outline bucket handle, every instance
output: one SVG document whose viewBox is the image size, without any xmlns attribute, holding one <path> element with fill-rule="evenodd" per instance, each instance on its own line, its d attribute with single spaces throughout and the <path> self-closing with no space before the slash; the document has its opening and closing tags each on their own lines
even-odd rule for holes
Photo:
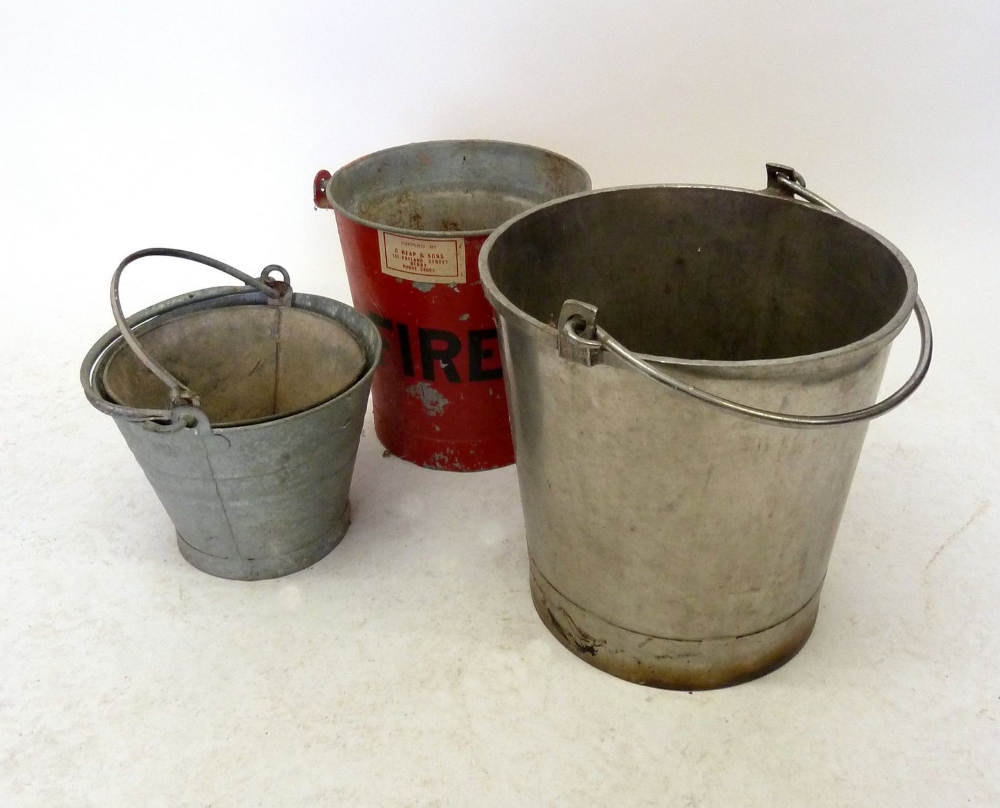
<svg viewBox="0 0 1000 808">
<path fill-rule="evenodd" d="M 647 377 L 674 390 L 721 409 L 767 423 L 790 427 L 828 427 L 866 421 L 889 412 L 915 392 L 928 372 L 933 352 L 933 337 L 929 318 L 921 299 L 917 295 L 914 308 L 921 335 L 921 350 L 916 367 L 907 381 L 891 395 L 873 405 L 853 411 L 824 415 L 791 414 L 762 409 L 730 400 L 693 386 L 660 370 L 628 349 L 597 324 L 597 307 L 575 300 L 565 300 L 557 323 L 560 356 L 587 365 L 593 365 L 602 347 Z M 786 194 L 791 193 L 834 213 L 842 212 L 814 192 L 806 189 L 804 178 L 793 169 L 777 164 L 767 164 L 768 189 Z"/>
<path fill-rule="evenodd" d="M 179 406 L 200 407 L 199 396 L 147 354 L 132 331 L 123 313 L 120 301 L 119 288 L 121 275 L 128 265 L 141 258 L 153 256 L 175 257 L 203 264 L 228 274 L 266 296 L 270 304 L 288 304 L 291 300 L 290 276 L 285 269 L 277 265 L 269 265 L 263 269 L 259 278 L 255 278 L 225 263 L 191 251 L 171 248 L 148 248 L 130 254 L 120 263 L 112 277 L 110 296 L 113 315 L 121 336 L 143 364 L 169 388 L 169 399 L 172 408 Z M 272 272 L 281 273 L 282 281 L 275 280 L 270 277 Z"/>
</svg>

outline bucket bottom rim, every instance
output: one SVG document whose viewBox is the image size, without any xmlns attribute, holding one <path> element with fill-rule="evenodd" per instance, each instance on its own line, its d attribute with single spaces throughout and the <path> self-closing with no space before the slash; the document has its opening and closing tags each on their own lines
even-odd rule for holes
<svg viewBox="0 0 1000 808">
<path fill-rule="evenodd" d="M 274 579 L 308 568 L 328 555 L 343 539 L 351 523 L 351 503 L 347 504 L 331 530 L 312 543 L 281 556 L 253 559 L 227 558 L 212 555 L 199 550 L 187 542 L 178 531 L 176 535 L 179 550 L 184 559 L 198 570 L 223 579 L 247 581 Z"/>
<path fill-rule="evenodd" d="M 657 688 L 676 690 L 706 690 L 732 686 L 758 678 L 777 669 L 793 658 L 805 644 L 812 632 L 818 612 L 821 586 L 798 611 L 778 624 L 748 635 L 698 640 L 679 640 L 656 637 L 622 628 L 573 603 L 548 582 L 530 559 L 530 585 L 533 604 L 542 622 L 562 645 L 585 662 L 620 679 Z"/>
</svg>

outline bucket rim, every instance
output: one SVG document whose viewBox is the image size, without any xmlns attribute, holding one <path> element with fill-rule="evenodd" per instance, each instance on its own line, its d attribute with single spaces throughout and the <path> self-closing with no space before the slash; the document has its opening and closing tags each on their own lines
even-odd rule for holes
<svg viewBox="0 0 1000 808">
<path fill-rule="evenodd" d="M 346 303 L 322 296 L 295 292 L 292 297 L 292 306 L 339 322 L 358 342 L 365 354 L 366 367 L 353 383 L 335 395 L 303 409 L 240 422 L 217 424 L 205 417 L 214 432 L 255 429 L 301 418 L 354 394 L 359 388 L 369 384 L 379 364 L 382 351 L 381 337 L 371 320 Z M 199 312 L 242 305 L 266 305 L 266 298 L 257 291 L 243 287 L 224 286 L 207 288 L 182 294 L 157 303 L 130 316 L 127 321 L 131 328 L 154 327 L 159 319 L 164 321 Z M 100 337 L 85 356 L 80 369 L 80 381 L 89 402 L 99 411 L 117 420 L 132 422 L 154 421 L 152 417 L 129 417 L 127 412 L 133 409 L 109 399 L 98 374 L 117 351 L 127 346 L 117 325 Z M 368 330 L 372 349 L 352 325 L 341 322 L 318 308 L 332 305 L 333 309 L 356 321 L 360 329 Z M 174 407 L 164 407 L 166 412 Z"/>
<path fill-rule="evenodd" d="M 516 306 L 498 288 L 489 269 L 489 258 L 492 248 L 505 233 L 523 220 L 538 214 L 542 210 L 570 203 L 581 198 L 626 191 L 665 190 L 706 190 L 741 194 L 773 200 L 777 204 L 804 206 L 819 214 L 839 219 L 878 241 L 892 256 L 902 269 L 907 283 L 906 294 L 895 314 L 880 328 L 860 339 L 825 351 L 768 359 L 730 360 L 695 359 L 644 353 L 637 351 L 632 352 L 645 361 L 693 370 L 737 370 L 751 368 L 772 368 L 791 367 L 807 362 L 839 359 L 875 348 L 892 341 L 905 326 L 914 310 L 918 295 L 916 274 L 910 262 L 895 245 L 879 233 L 845 214 L 764 190 L 756 190 L 720 185 L 688 183 L 649 183 L 619 186 L 583 191 L 542 203 L 509 219 L 494 230 L 483 244 L 479 257 L 479 271 L 484 293 L 498 312 L 506 317 L 514 316 L 555 341 L 559 338 L 557 327 L 541 321 Z"/>
<path fill-rule="evenodd" d="M 343 181 L 348 174 L 366 164 L 381 159 L 423 149 L 447 150 L 462 147 L 484 153 L 491 149 L 501 149 L 553 158 L 580 175 L 587 189 L 579 193 L 589 193 L 592 182 L 589 173 L 576 161 L 546 148 L 517 142 L 488 139 L 460 139 L 449 139 L 420 141 L 384 148 L 359 157 L 338 168 L 327 180 L 323 195 L 335 213 L 365 227 L 412 238 L 443 239 L 486 237 L 498 228 L 493 227 L 480 229 L 458 230 L 435 230 L 408 228 L 384 225 L 351 212 L 333 195 L 335 181 Z"/>
</svg>

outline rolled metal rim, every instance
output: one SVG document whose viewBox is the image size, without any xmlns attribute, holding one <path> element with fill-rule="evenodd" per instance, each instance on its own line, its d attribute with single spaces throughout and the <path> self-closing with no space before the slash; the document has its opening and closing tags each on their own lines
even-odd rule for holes
<svg viewBox="0 0 1000 808">
<path fill-rule="evenodd" d="M 818 215 L 838 218 L 875 239 L 890 252 L 902 269 L 907 281 L 907 290 L 903 301 L 896 312 L 882 327 L 859 340 L 822 352 L 770 359 L 730 360 L 704 360 L 665 356 L 635 352 L 635 356 L 646 362 L 679 367 L 692 370 L 737 371 L 748 369 L 791 367 L 807 362 L 839 358 L 871 349 L 882 343 L 889 343 L 903 329 L 917 305 L 917 277 L 910 263 L 895 245 L 873 230 L 840 212 L 766 192 L 723 186 L 692 184 L 644 184 L 585 191 L 543 203 L 512 218 L 496 229 L 487 239 L 480 253 L 479 268 L 484 292 L 493 305 L 506 316 L 517 318 L 552 338 L 554 345 L 558 338 L 559 329 L 532 316 L 513 304 L 496 285 L 489 268 L 489 258 L 493 245 L 520 222 L 546 209 L 568 204 L 579 198 L 637 190 L 707 190 L 730 194 L 742 194 L 769 200 L 774 203 L 802 206 L 814 211 Z"/>
<path fill-rule="evenodd" d="M 933 336 L 929 318 L 917 291 L 916 276 L 911 264 L 894 245 L 879 234 L 847 216 L 821 196 L 806 188 L 804 179 L 792 168 L 777 164 L 767 164 L 769 190 L 759 191 L 700 185 L 659 185 L 631 186 L 587 192 L 560 199 L 526 212 L 502 225 L 486 242 L 480 254 L 480 273 L 485 293 L 495 306 L 509 316 L 518 316 L 540 330 L 554 330 L 560 354 L 589 365 L 602 349 L 613 355 L 627 366 L 667 388 L 729 413 L 761 422 L 786 427 L 828 427 L 863 422 L 888 413 L 912 395 L 920 385 L 928 372 L 933 352 Z M 596 323 L 597 309 L 583 301 L 565 300 L 558 325 L 554 329 L 514 306 L 496 285 L 489 270 L 489 255 L 494 244 L 510 228 L 542 208 L 565 204 L 577 198 L 596 194 L 649 188 L 658 189 L 696 189 L 757 195 L 788 204 L 803 204 L 822 215 L 835 216 L 874 239 L 888 251 L 902 269 L 907 281 L 906 296 L 896 312 L 881 328 L 861 339 L 827 351 L 775 359 L 734 361 L 685 359 L 655 356 L 631 351 Z M 759 408 L 708 392 L 660 370 L 655 364 L 719 370 L 778 368 L 848 356 L 889 344 L 906 324 L 912 311 L 916 314 L 921 338 L 920 354 L 915 368 L 905 383 L 891 394 L 871 405 L 852 411 L 818 415 L 780 412 Z M 796 201 L 795 196 L 805 199 L 806 203 Z"/>
<path fill-rule="evenodd" d="M 259 278 L 255 278 L 221 261 L 190 251 L 171 248 L 148 248 L 129 255 L 119 264 L 111 279 L 110 299 L 113 316 L 123 338 L 143 365 L 169 388 L 171 405 L 184 404 L 198 406 L 197 396 L 146 352 L 133 333 L 122 310 L 120 298 L 120 280 L 126 267 L 144 257 L 173 257 L 195 262 L 221 271 L 244 282 L 247 287 L 252 288 L 273 301 L 279 301 L 291 295 L 290 279 L 286 270 L 274 264 L 265 268 Z M 280 271 L 283 279 L 280 285 L 270 280 L 271 270 Z"/>
<path fill-rule="evenodd" d="M 88 401 L 99 411 L 110 416 L 133 422 L 164 420 L 183 426 L 189 419 L 191 408 L 182 405 L 162 410 L 147 410 L 118 404 L 106 398 L 97 379 L 97 375 L 104 362 L 115 351 L 127 343 L 117 325 L 102 336 L 91 348 L 83 359 L 80 370 L 80 381 Z M 187 293 L 162 301 L 132 315 L 127 318 L 128 327 L 141 334 L 144 326 L 155 327 L 162 319 L 210 309 L 224 305 L 265 304 L 267 297 L 251 287 L 214 287 Z M 381 352 L 381 339 L 372 339 L 377 354 L 367 365 L 363 374 L 351 385 L 336 395 L 298 412 L 279 415 L 242 424 L 214 427 L 221 430 L 250 429 L 264 427 L 279 419 L 283 421 L 306 416 L 319 407 L 329 405 L 350 394 L 369 380 L 376 370 Z M 292 306 L 327 316 L 315 303 L 327 302 L 350 308 L 331 299 L 297 293 L 292 296 Z M 369 325 L 374 332 L 375 326 L 358 312 L 358 322 Z"/>
<path fill-rule="evenodd" d="M 513 152 L 547 156 L 562 163 L 585 179 L 588 189 L 590 185 L 590 175 L 580 164 L 558 153 L 539 147 L 514 142 L 480 139 L 446 140 L 422 141 L 383 149 L 358 158 L 340 168 L 327 177 L 322 176 L 327 172 L 321 172 L 317 179 L 322 185 L 317 187 L 317 191 L 322 195 L 337 214 L 364 226 L 387 232 L 418 238 L 466 238 L 487 236 L 497 228 L 465 230 L 426 230 L 389 226 L 357 215 L 346 208 L 334 194 L 334 184 L 344 182 L 351 172 L 368 163 L 404 154 L 419 149 L 444 151 L 460 148 L 484 154 L 501 149 Z"/>
</svg>

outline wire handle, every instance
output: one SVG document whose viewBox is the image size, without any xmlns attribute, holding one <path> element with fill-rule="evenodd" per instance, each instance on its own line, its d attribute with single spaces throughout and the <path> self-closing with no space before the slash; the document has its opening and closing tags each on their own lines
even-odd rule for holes
<svg viewBox="0 0 1000 808">
<path fill-rule="evenodd" d="M 917 364 L 909 379 L 891 395 L 873 405 L 853 411 L 824 415 L 791 414 L 757 408 L 722 397 L 693 386 L 657 368 L 628 349 L 597 324 L 597 308 L 590 304 L 575 300 L 565 300 L 557 325 L 559 353 L 562 357 L 589 366 L 597 361 L 602 348 L 612 353 L 645 376 L 674 390 L 718 408 L 763 422 L 789 427 L 828 427 L 866 421 L 885 414 L 900 404 L 916 391 L 928 372 L 933 352 L 933 336 L 928 314 L 918 295 L 913 306 L 921 334 L 921 349 Z M 792 194 L 835 213 L 842 212 L 813 191 L 807 190 L 802 176 L 792 168 L 778 164 L 767 164 L 768 187 L 785 195 Z"/>
<path fill-rule="evenodd" d="M 841 210 L 810 189 L 807 189 L 805 180 L 801 174 L 793 168 L 778 163 L 767 163 L 766 167 L 768 184 L 768 189 L 781 191 L 785 194 L 789 194 L 800 197 L 818 206 L 838 214 L 844 214 Z"/>
<path fill-rule="evenodd" d="M 270 302 L 279 304 L 290 300 L 291 292 L 290 280 L 287 270 L 277 265 L 270 265 L 263 270 L 259 278 L 255 278 L 225 263 L 191 251 L 171 248 L 149 248 L 129 254 L 120 264 L 112 276 L 110 294 L 111 306 L 115 321 L 122 337 L 142 363 L 169 388 L 169 398 L 171 406 L 200 406 L 198 398 L 186 385 L 148 355 L 130 328 L 122 310 L 119 292 L 120 278 L 126 266 L 141 258 L 153 256 L 175 257 L 200 263 L 228 274 L 268 297 Z M 283 280 L 277 281 L 270 278 L 271 272 L 280 272 Z"/>
</svg>

